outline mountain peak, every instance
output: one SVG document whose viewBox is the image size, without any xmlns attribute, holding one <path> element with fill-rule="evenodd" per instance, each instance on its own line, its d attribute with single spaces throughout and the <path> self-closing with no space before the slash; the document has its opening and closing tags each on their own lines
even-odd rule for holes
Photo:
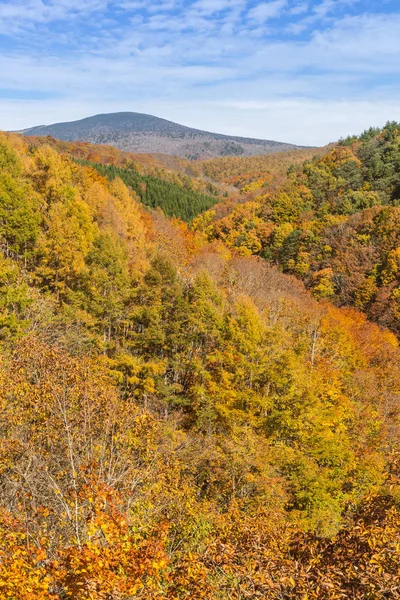
<svg viewBox="0 0 400 600">
<path fill-rule="evenodd" d="M 210 158 L 218 156 L 248 156 L 301 148 L 294 145 L 276 141 L 225 135 L 192 128 L 161 118 L 149 114 L 133 112 L 118 112 L 114 113 L 99 114 L 74 121 L 57 123 L 47 126 L 43 125 L 25 129 L 21 133 L 28 136 L 51 136 L 57 139 L 69 141 L 85 141 L 97 144 L 104 144 L 113 145 L 122 150 L 138 153 L 161 153 L 180 156 L 187 158 Z"/>
</svg>

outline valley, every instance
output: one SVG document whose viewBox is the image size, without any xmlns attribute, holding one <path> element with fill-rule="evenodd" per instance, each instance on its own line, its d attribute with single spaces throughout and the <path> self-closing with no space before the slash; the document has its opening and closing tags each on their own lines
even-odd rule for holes
<svg viewBox="0 0 400 600">
<path fill-rule="evenodd" d="M 1 132 L 0 136 L 0 596 L 8 600 L 132 600 L 190 600 L 398 598 L 400 551 L 400 448 L 399 249 L 400 124 L 392 122 L 320 149 L 299 149 L 275 154 L 195 160 L 164 155 L 126 152 L 110 146 Z"/>
</svg>

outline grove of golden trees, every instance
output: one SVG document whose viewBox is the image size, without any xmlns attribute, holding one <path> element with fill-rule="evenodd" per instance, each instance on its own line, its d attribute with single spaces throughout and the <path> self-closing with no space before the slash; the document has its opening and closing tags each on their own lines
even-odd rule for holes
<svg viewBox="0 0 400 600">
<path fill-rule="evenodd" d="M 232 211 L 218 220 L 213 212 L 200 213 L 191 225 L 143 206 L 140 195 L 115 173 L 76 162 L 76 146 L 68 157 L 68 144 L 31 143 L 16 134 L 0 135 L 0 598 L 7 600 L 130 600 L 356 599 L 400 598 L 400 355 L 395 314 L 399 272 L 396 180 L 398 133 L 394 126 L 361 139 L 349 140 L 319 158 L 291 171 L 281 187 L 232 205 Z"/>
</svg>

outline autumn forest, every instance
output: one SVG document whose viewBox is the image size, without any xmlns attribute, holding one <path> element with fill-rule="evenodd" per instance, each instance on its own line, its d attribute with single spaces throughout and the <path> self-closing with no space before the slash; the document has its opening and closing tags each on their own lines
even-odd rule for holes
<svg viewBox="0 0 400 600">
<path fill-rule="evenodd" d="M 391 122 L 321 149 L 303 149 L 274 154 L 194 160 L 160 155 L 136 155 L 103 145 L 0 133 L 0 598 L 6 600 L 275 600 L 400 599 L 400 124 Z"/>
</svg>

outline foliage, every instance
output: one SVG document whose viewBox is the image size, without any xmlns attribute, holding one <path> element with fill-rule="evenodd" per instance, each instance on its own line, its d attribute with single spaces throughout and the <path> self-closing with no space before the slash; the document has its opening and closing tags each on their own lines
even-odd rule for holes
<svg viewBox="0 0 400 600">
<path fill-rule="evenodd" d="M 343 145 L 290 175 L 284 189 L 269 190 L 260 198 L 238 204 L 219 220 L 215 211 L 198 215 L 191 230 L 186 223 L 167 219 L 161 212 L 146 213 L 131 184 L 127 187 L 117 173 L 134 173 L 130 167 L 105 171 L 80 164 L 46 144 L 28 145 L 16 135 L 3 135 L 0 147 L 1 187 L 0 334 L 0 596 L 8 600 L 124 600 L 144 597 L 152 600 L 274 598 L 399 598 L 399 427 L 400 353 L 395 335 L 367 321 L 366 315 L 352 308 L 337 308 L 330 303 L 340 284 L 353 297 L 340 276 L 340 255 L 356 285 L 353 303 L 362 310 L 387 288 L 395 299 L 400 265 L 398 249 L 398 208 L 392 200 L 384 206 L 379 187 L 366 189 L 360 170 L 364 163 L 352 147 Z M 294 274 L 286 275 L 251 254 L 259 254 Z M 358 279 L 358 264 L 369 265 L 366 279 Z M 304 278 L 319 300 L 313 298 L 296 278 Z M 349 215 L 349 202 L 359 208 Z"/>
<path fill-rule="evenodd" d="M 381 129 L 372 129 L 358 137 L 348 138 L 322 156 L 304 163 L 301 169 L 290 169 L 289 180 L 274 189 L 253 197 L 238 205 L 234 204 L 227 215 L 217 211 L 209 221 L 205 233 L 208 240 L 219 239 L 242 254 L 257 254 L 278 265 L 286 272 L 300 277 L 317 298 L 330 298 L 339 305 L 351 305 L 365 311 L 371 319 L 399 333 L 399 270 L 398 261 L 399 241 L 398 237 L 400 173 L 400 125 L 394 122 Z M 193 225 L 200 230 L 196 220 Z"/>
<path fill-rule="evenodd" d="M 81 163 L 92 167 L 98 171 L 101 175 L 107 177 L 111 180 L 118 177 L 129 187 L 134 190 L 144 205 L 154 209 L 159 207 L 163 210 L 165 214 L 171 217 L 181 218 L 185 221 L 190 221 L 199 213 L 213 206 L 216 201 L 215 197 L 210 196 L 195 190 L 190 186 L 184 186 L 177 182 L 164 179 L 152 175 L 140 174 L 134 164 L 124 167 L 79 161 Z"/>
</svg>

